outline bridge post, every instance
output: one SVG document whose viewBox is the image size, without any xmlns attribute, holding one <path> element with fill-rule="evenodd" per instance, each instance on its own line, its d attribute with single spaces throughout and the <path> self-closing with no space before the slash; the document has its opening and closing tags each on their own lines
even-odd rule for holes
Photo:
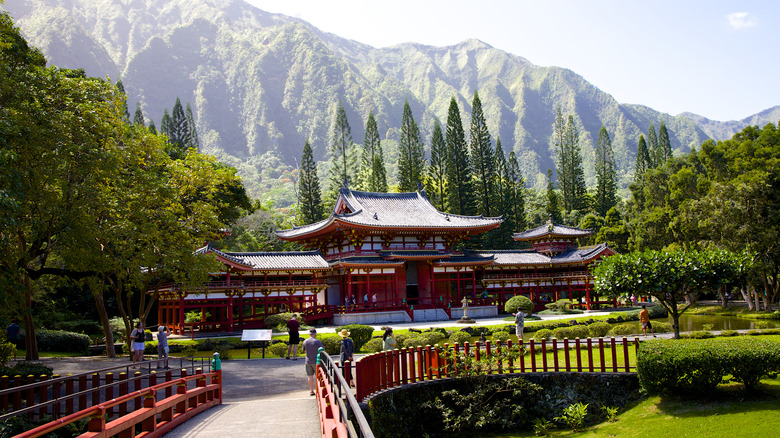
<svg viewBox="0 0 780 438">
<path fill-rule="evenodd" d="M 97 433 L 101 432 L 105 430 L 106 422 L 106 409 L 102 407 L 98 407 L 96 413 L 91 416 L 88 425 L 88 432 Z"/>
<path fill-rule="evenodd" d="M 133 381 L 133 385 L 134 391 L 140 391 L 141 387 L 141 372 L 137 370 L 134 374 L 135 379 Z M 134 408 L 136 411 L 140 409 L 142 403 L 139 397 L 134 398 Z"/>
</svg>

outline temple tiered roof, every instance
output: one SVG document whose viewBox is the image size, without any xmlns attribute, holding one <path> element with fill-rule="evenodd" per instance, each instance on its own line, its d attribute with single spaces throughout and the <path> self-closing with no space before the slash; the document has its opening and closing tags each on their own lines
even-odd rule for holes
<svg viewBox="0 0 780 438">
<path fill-rule="evenodd" d="M 390 231 L 398 233 L 414 233 L 422 231 L 437 232 L 457 231 L 469 234 L 481 233 L 499 226 L 504 219 L 498 218 L 487 218 L 480 216 L 463 216 L 440 212 L 432 205 L 423 192 L 387 193 L 365 192 L 341 189 L 333 211 L 328 219 L 312 224 L 276 232 L 280 239 L 294 241 L 327 234 L 339 228 L 354 228 L 377 232 Z"/>
<path fill-rule="evenodd" d="M 591 230 L 584 229 L 557 224 L 554 223 L 550 220 L 545 224 L 535 228 L 514 234 L 513 238 L 518 241 L 538 240 L 546 237 L 553 238 L 559 238 L 574 239 L 582 237 L 586 237 L 591 234 Z"/>
<path fill-rule="evenodd" d="M 323 271 L 331 268 L 328 262 L 316 251 L 288 252 L 223 252 L 208 245 L 196 251 L 200 254 L 212 253 L 222 262 L 236 268 L 243 270 L 274 271 L 303 270 L 312 271 Z"/>
<path fill-rule="evenodd" d="M 595 259 L 603 254 L 612 255 L 614 252 L 604 243 L 597 245 L 570 249 L 570 250 L 553 256 L 549 256 L 538 252 L 533 249 L 523 250 L 497 250 L 469 251 L 468 253 L 476 256 L 489 257 L 494 257 L 494 265 L 499 266 L 523 266 L 566 264 L 583 264 Z"/>
</svg>

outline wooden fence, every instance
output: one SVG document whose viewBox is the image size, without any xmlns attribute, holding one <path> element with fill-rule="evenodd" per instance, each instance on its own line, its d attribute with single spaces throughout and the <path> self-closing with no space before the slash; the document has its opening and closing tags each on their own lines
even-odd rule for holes
<svg viewBox="0 0 780 438">
<path fill-rule="evenodd" d="M 538 372 L 634 372 L 640 338 L 629 339 L 625 337 L 619 340 L 613 338 L 562 340 L 518 342 L 514 347 L 521 347 L 516 355 L 497 355 L 503 349 L 510 351 L 513 346 L 512 342 L 492 344 L 489 340 L 482 345 L 479 341 L 472 346 L 468 343 L 440 346 L 413 347 L 382 352 L 366 356 L 355 363 L 356 373 L 356 398 L 360 401 L 378 391 L 414 382 L 450 377 L 455 370 L 458 354 L 478 360 L 486 356 L 496 355 L 497 365 L 489 370 L 491 374 Z"/>
</svg>

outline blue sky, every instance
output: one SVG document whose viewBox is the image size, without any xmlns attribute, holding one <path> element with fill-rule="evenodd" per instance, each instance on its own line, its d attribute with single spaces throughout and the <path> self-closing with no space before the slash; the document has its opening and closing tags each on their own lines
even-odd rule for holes
<svg viewBox="0 0 780 438">
<path fill-rule="evenodd" d="M 780 1 L 713 1 L 659 0 L 648 2 L 624 0 L 548 1 L 500 0 L 467 1 L 463 0 L 400 0 L 384 1 L 362 0 L 246 0 L 263 10 L 298 17 L 325 31 L 377 47 L 384 47 L 405 42 L 413 42 L 437 46 L 452 45 L 474 37 L 495 47 L 525 58 L 536 65 L 565 67 L 572 70 L 622 103 L 642 104 L 673 115 L 688 111 L 716 120 L 740 119 L 780 104 L 780 24 Z"/>
</svg>

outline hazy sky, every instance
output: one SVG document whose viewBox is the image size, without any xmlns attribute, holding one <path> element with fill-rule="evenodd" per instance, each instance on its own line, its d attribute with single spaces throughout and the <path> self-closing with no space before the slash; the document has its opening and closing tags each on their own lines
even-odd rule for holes
<svg viewBox="0 0 780 438">
<path fill-rule="evenodd" d="M 300 18 L 325 31 L 377 47 L 413 42 L 436 46 L 453 45 L 470 38 L 478 39 L 492 46 L 523 57 L 538 66 L 559 66 L 572 70 L 622 103 L 642 104 L 673 115 L 688 111 L 720 121 L 740 119 L 780 104 L 780 24 L 780 1 L 658 0 L 654 1 L 602 0 L 559 1 L 489 0 L 476 1 L 454 0 L 246 0 L 263 10 Z"/>
</svg>

